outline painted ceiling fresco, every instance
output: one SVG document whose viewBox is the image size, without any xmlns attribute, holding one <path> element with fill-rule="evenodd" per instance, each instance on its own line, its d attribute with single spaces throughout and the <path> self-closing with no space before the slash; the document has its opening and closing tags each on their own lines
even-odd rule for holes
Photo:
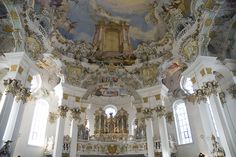
<svg viewBox="0 0 236 157">
<path fill-rule="evenodd" d="M 17 12 L 11 7 L 7 8 L 0 2 L 0 39 L 4 41 L 0 43 L 0 52 L 25 51 L 31 59 L 35 61 L 37 66 L 47 72 L 51 84 L 56 84 L 61 80 L 73 86 L 79 87 L 88 90 L 83 98 L 86 99 L 92 95 L 99 97 L 115 97 L 119 96 L 124 97 L 132 95 L 136 99 L 140 98 L 136 90 L 157 85 L 162 83 L 166 85 L 171 93 L 177 94 L 180 89 L 179 85 L 181 74 L 188 66 L 192 64 L 199 55 L 206 55 L 218 57 L 221 61 L 226 58 L 235 57 L 236 41 L 235 0 L 230 0 L 222 2 L 210 0 L 115 0 L 38 0 L 28 1 L 16 0 L 13 5 L 19 5 Z M 13 6 L 10 2 L 5 6 Z"/>
<path fill-rule="evenodd" d="M 68 5 L 66 17 L 61 17 L 60 21 L 57 21 L 60 23 L 59 30 L 62 35 L 66 38 L 72 40 L 84 40 L 91 43 L 95 32 L 95 26 L 98 22 L 102 20 L 109 21 L 116 23 L 120 23 L 120 21 L 126 21 L 130 26 L 129 32 L 132 44 L 132 47 L 136 48 L 137 44 L 143 41 L 153 41 L 161 38 L 165 31 L 164 27 L 154 19 L 152 17 L 152 10 L 154 11 L 153 5 L 155 5 L 153 0 L 90 0 L 80 0 L 78 1 L 74 0 L 70 1 Z M 38 0 L 36 6 L 38 9 L 43 6 L 46 7 L 52 7 L 60 5 L 60 1 L 55 1 L 54 3 L 49 1 Z"/>
</svg>

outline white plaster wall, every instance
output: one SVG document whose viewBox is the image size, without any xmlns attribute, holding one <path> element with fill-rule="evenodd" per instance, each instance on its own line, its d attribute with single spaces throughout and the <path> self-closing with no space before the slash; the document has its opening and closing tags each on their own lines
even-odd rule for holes
<svg viewBox="0 0 236 157">
<path fill-rule="evenodd" d="M 190 126 L 191 131 L 192 135 L 193 143 L 188 144 L 180 145 L 177 146 L 178 151 L 177 153 L 177 157 L 191 157 L 198 156 L 199 152 L 200 154 L 199 145 L 199 141 L 201 140 L 199 135 L 203 134 L 202 133 L 201 125 L 200 123 L 200 119 L 198 118 L 197 117 L 196 107 L 186 103 L 186 107 L 188 115 Z"/>
<path fill-rule="evenodd" d="M 17 156 L 19 155 L 23 157 L 33 157 L 31 156 L 37 157 L 41 157 L 43 152 L 43 150 L 42 148 L 28 145 L 28 141 L 30 132 L 31 125 L 32 123 L 32 119 L 34 111 L 35 103 L 33 102 L 29 102 L 31 103 L 26 104 L 25 110 L 23 116 L 21 126 L 19 132 L 19 137 L 17 138 L 15 150 L 13 156 Z"/>
<path fill-rule="evenodd" d="M 33 116 L 35 105 L 35 101 L 29 101 L 31 102 L 27 103 L 24 111 L 21 126 L 19 132 L 19 137 L 17 138 L 15 150 L 13 156 L 17 156 L 19 155 L 23 157 L 42 157 L 43 155 L 44 150 L 46 146 L 46 142 L 48 138 L 52 136 L 55 138 L 55 135 L 56 123 L 52 123 L 47 122 L 47 124 L 45 136 L 45 146 L 41 147 L 28 145 L 29 136 L 32 123 Z M 53 96 L 52 94 L 50 97 L 44 99 L 49 103 L 49 112 L 55 112 L 56 108 L 57 102 Z"/>
</svg>

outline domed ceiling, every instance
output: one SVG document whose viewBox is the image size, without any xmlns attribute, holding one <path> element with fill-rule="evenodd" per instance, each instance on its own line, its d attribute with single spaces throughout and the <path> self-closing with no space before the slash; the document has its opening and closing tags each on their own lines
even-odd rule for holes
<svg viewBox="0 0 236 157">
<path fill-rule="evenodd" d="M 197 1 L 185 0 L 49 0 L 37 0 L 30 2 L 21 3 L 20 0 L 13 3 L 5 4 L 6 6 L 15 5 L 20 5 L 18 10 L 23 29 L 21 32 L 21 37 L 25 38 L 24 49 L 39 67 L 47 71 L 51 79 L 56 81 L 61 80 L 71 85 L 87 89 L 84 99 L 86 99 L 90 96 L 105 97 L 114 97 L 131 95 L 138 99 L 137 89 L 148 87 L 163 83 L 169 88 L 170 92 L 175 93 L 179 90 L 179 82 L 182 72 L 195 60 L 198 55 L 207 55 L 220 56 L 215 50 L 217 45 L 213 38 L 212 33 L 217 26 L 215 17 L 217 10 L 222 10 L 219 18 L 227 20 L 232 27 L 230 37 L 224 38 L 234 43 L 235 37 L 235 19 L 235 10 L 231 8 L 235 5 L 235 1 L 218 2 L 211 0 L 201 0 Z M 232 57 L 232 49 L 236 46 L 233 44 L 229 44 L 230 50 L 228 57 Z"/>
</svg>

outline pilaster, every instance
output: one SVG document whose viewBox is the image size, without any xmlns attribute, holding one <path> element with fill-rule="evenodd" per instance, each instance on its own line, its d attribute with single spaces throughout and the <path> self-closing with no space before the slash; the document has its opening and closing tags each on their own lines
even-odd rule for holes
<svg viewBox="0 0 236 157">
<path fill-rule="evenodd" d="M 8 121 L 9 119 L 12 108 L 13 102 L 14 102 L 14 98 L 16 94 L 20 89 L 22 86 L 20 81 L 15 79 L 6 79 L 8 80 L 4 80 L 4 82 L 5 90 L 1 100 L 0 107 L 1 105 L 0 118 L 0 134 L 1 146 L 3 143 L 3 137 L 6 130 Z"/>
<path fill-rule="evenodd" d="M 53 157 L 62 157 L 63 143 L 64 136 L 65 120 L 67 112 L 70 109 L 65 105 L 62 105 L 58 106 L 58 108 L 59 116 L 57 120 L 56 132 L 55 139 L 55 143 L 53 153 Z"/>
<path fill-rule="evenodd" d="M 78 124 L 80 120 L 80 112 L 81 112 L 79 108 L 74 108 L 70 110 L 71 112 L 72 119 L 71 126 L 71 130 L 70 134 L 71 138 L 70 153 L 70 157 L 76 157 L 77 147 L 78 130 Z"/>
</svg>

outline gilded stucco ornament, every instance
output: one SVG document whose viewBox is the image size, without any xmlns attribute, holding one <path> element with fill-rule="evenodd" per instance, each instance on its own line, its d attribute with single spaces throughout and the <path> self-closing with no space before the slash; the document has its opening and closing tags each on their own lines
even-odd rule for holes
<svg viewBox="0 0 236 157">
<path fill-rule="evenodd" d="M 80 85 L 81 78 L 82 80 L 85 76 L 87 72 L 87 70 L 81 65 L 77 65 L 73 63 L 65 63 L 66 67 L 65 66 L 66 79 L 68 82 L 69 83 L 73 85 Z"/>
<path fill-rule="evenodd" d="M 35 38 L 31 36 L 30 37 L 26 37 L 26 44 L 25 42 L 26 46 L 25 47 L 27 51 L 28 51 L 33 59 L 37 59 L 37 58 L 41 52 L 42 50 L 41 48 L 42 46 L 39 41 Z"/>
<path fill-rule="evenodd" d="M 212 94 L 217 94 L 219 85 L 218 82 L 213 80 L 214 81 L 209 81 L 204 83 L 202 87 L 203 92 L 206 96 L 210 96 Z"/>
<path fill-rule="evenodd" d="M 193 37 L 189 38 L 183 45 L 182 52 L 183 57 L 188 61 L 193 61 L 197 55 L 198 53 L 198 42 L 196 38 L 191 38 Z"/>
<path fill-rule="evenodd" d="M 6 93 L 13 93 L 11 94 L 16 95 L 19 90 L 21 87 L 21 81 L 20 80 L 12 79 L 6 79 L 8 80 L 4 80 L 4 86 L 6 87 L 5 91 L 6 89 Z"/>
<path fill-rule="evenodd" d="M 206 96 L 203 89 L 197 89 L 194 95 L 195 97 L 196 102 L 199 103 L 202 101 L 205 102 L 207 101 L 207 96 L 206 98 L 207 94 Z"/>
<path fill-rule="evenodd" d="M 118 151 L 117 145 L 111 144 L 110 144 L 107 146 L 108 154 L 115 155 L 113 154 L 118 154 L 117 149 Z"/>
<path fill-rule="evenodd" d="M 140 68 L 136 69 L 135 74 L 137 75 L 140 80 L 142 80 L 144 86 L 153 85 L 157 82 L 157 77 L 159 73 L 158 70 L 158 65 L 154 64 L 146 64 L 148 65 L 144 65 Z"/>
<path fill-rule="evenodd" d="M 81 114 L 80 108 L 72 108 L 74 109 L 70 109 L 72 118 L 75 120 L 80 120 L 81 119 L 80 116 L 80 112 Z"/>
<path fill-rule="evenodd" d="M 233 85 L 228 89 L 227 90 L 231 95 L 233 99 L 236 99 L 236 84 Z"/>
<path fill-rule="evenodd" d="M 157 118 L 158 116 L 159 118 L 165 116 L 167 112 L 165 106 L 159 105 L 155 107 L 154 110 L 155 110 L 157 114 Z"/>
<path fill-rule="evenodd" d="M 49 112 L 48 119 L 49 123 L 51 123 L 51 124 L 55 123 L 55 122 L 59 115 L 58 114 L 53 112 Z"/>
<path fill-rule="evenodd" d="M 153 109 L 149 108 L 145 108 L 144 110 L 143 108 L 143 115 L 145 119 L 152 118 L 153 114 L 152 111 L 153 113 Z"/>
<path fill-rule="evenodd" d="M 165 60 L 168 60 L 173 55 L 171 54 L 173 38 L 170 33 L 166 33 L 163 37 L 163 38 L 158 41 L 154 41 L 150 43 L 145 43 L 145 42 L 138 45 L 136 49 L 133 52 L 136 56 L 140 62 L 144 62 L 159 58 L 165 58 Z"/>
<path fill-rule="evenodd" d="M 30 98 L 31 94 L 30 89 L 25 87 L 21 87 L 16 94 L 16 101 L 19 101 L 20 100 L 24 103 L 26 103 L 29 98 Z"/>
<path fill-rule="evenodd" d="M 174 120 L 174 117 L 173 112 L 167 112 L 165 115 L 167 122 L 171 124 Z"/>
<path fill-rule="evenodd" d="M 226 104 L 225 92 L 224 94 L 224 92 L 220 92 L 219 95 L 220 100 L 222 104 Z"/>
<path fill-rule="evenodd" d="M 215 135 L 212 134 L 211 140 L 212 142 L 213 149 L 212 153 L 213 157 L 225 157 L 226 154 L 225 153 L 224 149 L 219 143 L 216 139 Z"/>
<path fill-rule="evenodd" d="M 143 109 L 142 113 L 143 113 L 144 118 L 152 118 L 154 110 L 156 113 L 157 117 L 162 118 L 160 117 L 167 116 L 165 117 L 170 116 L 166 110 L 166 107 L 161 105 L 158 105 L 154 108 L 147 108 Z"/>
<path fill-rule="evenodd" d="M 219 85 L 217 81 L 213 80 L 214 81 L 209 81 L 204 83 L 202 87 L 198 89 L 192 94 L 186 97 L 186 99 L 190 101 L 191 102 L 195 102 L 200 103 L 201 101 L 205 102 L 207 101 L 207 97 L 213 94 L 216 95 L 218 93 L 218 89 Z"/>
<path fill-rule="evenodd" d="M 58 111 L 60 116 L 63 118 L 65 118 L 67 113 L 69 109 L 69 107 L 65 105 L 62 105 L 58 107 Z"/>
</svg>

